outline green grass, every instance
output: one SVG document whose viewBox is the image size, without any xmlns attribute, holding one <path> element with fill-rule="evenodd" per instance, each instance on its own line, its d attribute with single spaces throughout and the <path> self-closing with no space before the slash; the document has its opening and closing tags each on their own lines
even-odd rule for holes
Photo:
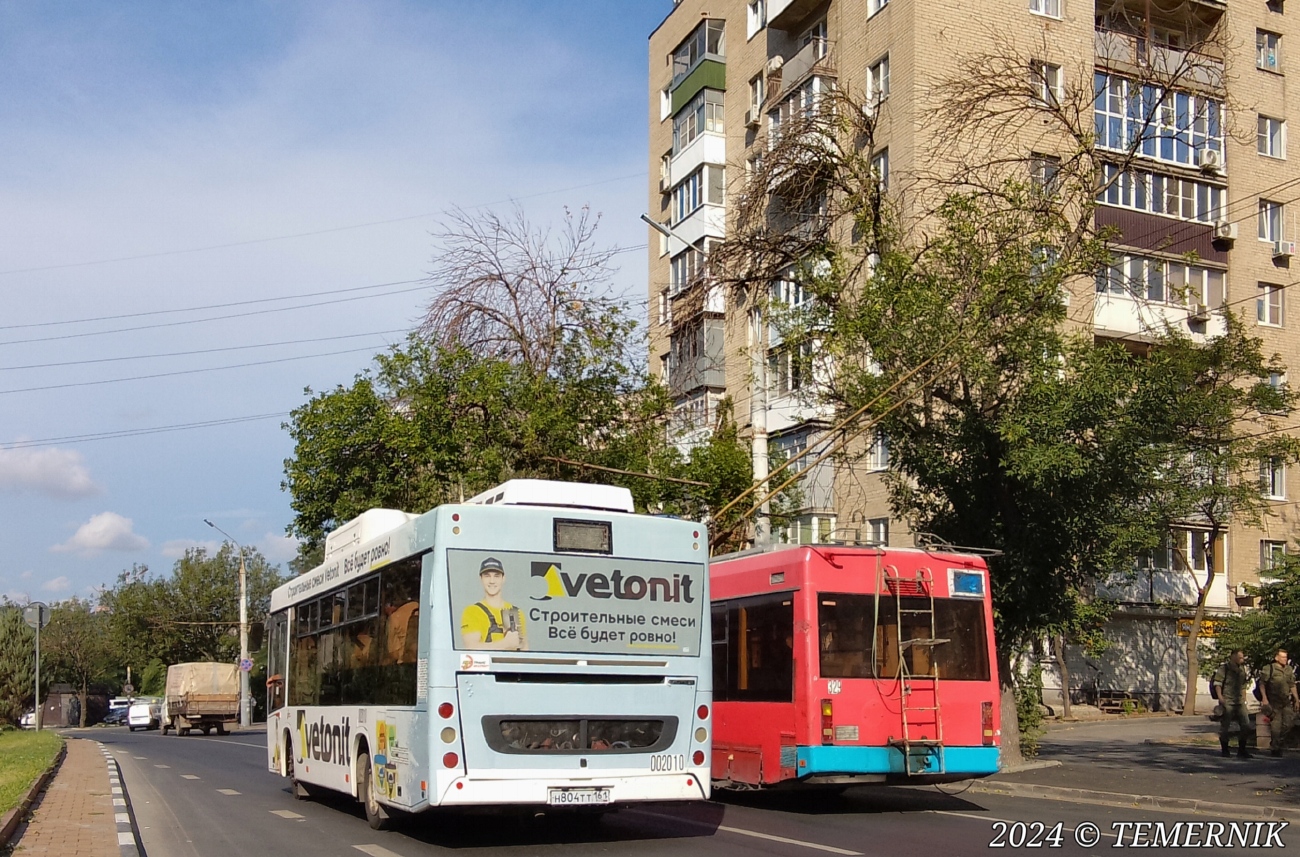
<svg viewBox="0 0 1300 857">
<path fill-rule="evenodd" d="M 0 814 L 7 812 L 22 802 L 32 784 L 49 765 L 62 745 L 62 739 L 54 732 L 14 731 L 0 732 Z"/>
</svg>

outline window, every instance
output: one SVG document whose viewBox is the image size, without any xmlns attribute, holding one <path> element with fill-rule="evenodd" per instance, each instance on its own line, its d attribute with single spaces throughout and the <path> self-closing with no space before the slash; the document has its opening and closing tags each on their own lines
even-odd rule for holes
<svg viewBox="0 0 1300 857">
<path fill-rule="evenodd" d="M 890 90 L 890 63 L 888 53 L 876 63 L 869 68 L 867 82 L 867 103 L 872 106 L 877 106 L 888 97 Z"/>
<path fill-rule="evenodd" d="M 1257 68 L 1270 71 L 1277 72 L 1281 71 L 1280 56 L 1280 44 L 1281 36 L 1276 33 L 1256 29 Z"/>
<path fill-rule="evenodd" d="M 872 444 L 868 452 L 867 461 L 868 468 L 872 471 L 880 471 L 888 469 L 890 460 L 888 437 L 883 432 L 877 431 L 874 434 Z"/>
<path fill-rule="evenodd" d="M 765 100 L 765 80 L 761 73 L 751 79 L 749 83 L 750 99 L 750 107 L 751 117 L 756 120 L 761 114 L 763 104 Z"/>
<path fill-rule="evenodd" d="M 1265 540 L 1260 541 L 1260 571 L 1271 571 L 1282 567 L 1285 563 L 1286 545 L 1285 541 Z"/>
<path fill-rule="evenodd" d="M 1056 18 L 1061 18 L 1061 0 L 1029 0 L 1030 12 Z"/>
<path fill-rule="evenodd" d="M 673 71 L 673 86 L 677 85 L 698 63 L 709 55 L 720 58 L 725 56 L 725 43 L 724 36 L 725 20 L 707 20 L 698 25 L 694 31 L 679 46 L 673 53 L 672 59 Z"/>
<path fill-rule="evenodd" d="M 677 115 L 674 120 L 673 139 L 673 155 L 678 154 L 688 146 L 702 133 L 707 132 L 720 134 L 724 132 L 723 119 L 723 104 L 721 92 L 706 89 L 697 94 Z"/>
<path fill-rule="evenodd" d="M 1285 468 L 1283 460 L 1278 457 L 1268 457 L 1260 461 L 1260 482 L 1261 494 L 1266 497 L 1274 499 L 1285 499 Z"/>
<path fill-rule="evenodd" d="M 712 608 L 713 692 L 715 701 L 755 701 L 788 702 L 793 701 L 794 661 L 793 643 L 794 635 L 793 593 L 789 592 L 738 601 L 715 602 Z"/>
<path fill-rule="evenodd" d="M 883 9 L 888 5 L 889 0 L 869 0 L 869 17 L 874 15 Z"/>
<path fill-rule="evenodd" d="M 814 45 L 813 50 L 817 59 L 825 57 L 828 49 L 828 30 L 826 20 L 822 19 L 802 33 L 799 39 L 801 49 L 810 45 Z"/>
<path fill-rule="evenodd" d="M 888 546 L 889 534 L 889 518 L 872 518 L 867 521 L 868 528 L 867 542 L 881 546 Z"/>
<path fill-rule="evenodd" d="M 990 674 L 983 599 L 929 598 L 885 595 L 879 598 L 869 594 L 818 593 L 819 674 L 823 677 L 842 678 L 897 677 L 900 673 L 900 642 L 940 639 L 944 644 L 932 646 L 914 644 L 901 651 L 910 675 L 936 675 L 947 681 L 989 681 Z"/>
<path fill-rule="evenodd" d="M 1260 325 L 1283 326 L 1284 294 L 1284 287 L 1276 284 L 1259 283 L 1257 295 L 1257 321 Z"/>
<path fill-rule="evenodd" d="M 1285 124 L 1282 120 L 1260 115 L 1257 121 L 1257 151 L 1261 154 L 1276 158 L 1285 158 Z"/>
<path fill-rule="evenodd" d="M 766 26 L 766 0 L 751 0 L 747 5 L 747 39 L 750 39 Z"/>
<path fill-rule="evenodd" d="M 380 573 L 295 607 L 296 627 L 290 661 L 288 696 L 290 705 L 345 704 L 415 705 L 417 693 L 416 677 L 420 635 L 419 601 L 421 560 L 416 557 L 397 562 Z"/>
<path fill-rule="evenodd" d="M 1107 164 L 1102 166 L 1102 185 L 1097 195 L 1098 202 L 1181 219 L 1210 223 L 1223 218 L 1226 192 L 1225 187 L 1194 179 L 1183 178 L 1139 169 L 1121 170 L 1117 165 Z"/>
<path fill-rule="evenodd" d="M 661 122 L 666 119 L 671 115 L 671 107 L 672 103 L 671 92 L 671 85 L 661 90 L 660 106 Z"/>
<path fill-rule="evenodd" d="M 1160 548 L 1145 552 L 1138 557 L 1137 562 L 1138 568 L 1144 571 L 1158 571 L 1199 572 L 1207 570 L 1206 557 L 1206 535 L 1203 530 L 1174 529 Z"/>
<path fill-rule="evenodd" d="M 670 308 L 671 304 L 668 290 L 664 289 L 659 292 L 658 299 L 658 324 L 661 326 L 667 325 L 671 319 Z"/>
<path fill-rule="evenodd" d="M 660 187 L 661 191 L 665 192 L 669 189 L 671 173 L 671 165 L 672 151 L 664 153 L 661 157 L 660 170 Z"/>
<path fill-rule="evenodd" d="M 1094 107 L 1095 133 L 1098 147 L 1195 167 L 1199 165 L 1200 151 L 1208 149 L 1224 153 L 1223 107 L 1221 102 L 1191 93 L 1164 90 L 1152 84 L 1141 84 L 1116 75 L 1098 72 L 1095 77 L 1096 97 Z"/>
<path fill-rule="evenodd" d="M 1033 185 L 1046 196 L 1055 195 L 1059 189 L 1060 158 L 1052 156 L 1034 154 L 1030 160 L 1030 174 Z"/>
<path fill-rule="evenodd" d="M 769 388 L 774 395 L 781 396 L 796 392 L 804 388 L 810 378 L 812 347 L 811 343 L 802 343 L 797 348 L 783 347 L 770 350 L 768 360 Z"/>
<path fill-rule="evenodd" d="M 1259 203 L 1258 216 L 1258 239 L 1271 243 L 1283 240 L 1284 209 L 1282 203 L 1269 201 L 1261 199 Z"/>
<path fill-rule="evenodd" d="M 670 384 L 672 379 L 671 375 L 672 363 L 672 357 L 671 352 L 664 354 L 660 356 L 660 381 L 664 384 Z"/>
<path fill-rule="evenodd" d="M 889 181 L 889 154 L 887 148 L 874 156 L 871 161 L 871 166 L 872 170 L 879 182 L 879 187 L 882 193 L 888 191 Z"/>
<path fill-rule="evenodd" d="M 788 518 L 786 524 L 775 527 L 773 531 L 775 542 L 781 544 L 824 544 L 829 542 L 835 529 L 836 518 L 830 515 L 809 513 Z"/>
<path fill-rule="evenodd" d="M 823 102 L 823 94 L 834 90 L 834 82 L 821 76 L 813 76 L 790 92 L 775 108 L 769 111 L 769 135 L 770 145 L 774 145 L 779 139 L 782 127 L 789 122 L 799 120 L 814 114 Z"/>
<path fill-rule="evenodd" d="M 672 207 L 674 224 L 679 223 L 696 210 L 703 202 L 704 167 L 701 167 L 688 176 L 672 190 Z"/>
<path fill-rule="evenodd" d="M 1177 261 L 1132 255 L 1116 255 L 1108 266 L 1098 272 L 1096 286 L 1096 292 L 1180 306 L 1190 306 L 1200 303 L 1212 310 L 1222 308 L 1225 294 L 1225 274 L 1223 270 Z"/>
<path fill-rule="evenodd" d="M 1033 88 L 1035 102 L 1040 105 L 1051 107 L 1059 106 L 1063 94 L 1062 85 L 1062 70 L 1060 66 L 1040 61 L 1032 61 L 1030 65 L 1031 84 Z"/>
<path fill-rule="evenodd" d="M 671 266 L 670 296 L 675 295 L 692 284 L 703 273 L 705 256 L 702 246 L 692 246 L 672 258 Z"/>
</svg>

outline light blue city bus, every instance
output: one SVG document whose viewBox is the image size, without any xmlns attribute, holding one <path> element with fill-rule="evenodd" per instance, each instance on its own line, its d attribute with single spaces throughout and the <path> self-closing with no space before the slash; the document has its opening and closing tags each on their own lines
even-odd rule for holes
<svg viewBox="0 0 1300 857">
<path fill-rule="evenodd" d="M 461 504 L 445 505 L 419 516 L 392 510 L 371 510 L 328 534 L 323 564 L 274 590 L 268 622 L 268 763 L 300 799 L 320 787 L 350 794 L 363 803 L 371 827 L 384 827 L 392 816 L 444 806 L 503 805 L 600 808 L 642 801 L 708 799 L 710 786 L 712 680 L 706 531 L 699 523 L 633 513 L 631 493 L 622 487 L 513 479 Z"/>
</svg>

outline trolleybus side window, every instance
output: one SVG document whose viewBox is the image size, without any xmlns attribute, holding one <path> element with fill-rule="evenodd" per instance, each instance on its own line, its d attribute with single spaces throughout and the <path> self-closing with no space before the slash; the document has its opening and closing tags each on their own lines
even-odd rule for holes
<svg viewBox="0 0 1300 857">
<path fill-rule="evenodd" d="M 419 602 L 421 557 L 412 557 L 387 567 L 380 573 L 295 607 L 297 618 L 290 665 L 289 704 L 294 705 L 372 704 L 387 705 L 414 705 L 416 701 L 416 668 L 420 619 Z"/>
<path fill-rule="evenodd" d="M 899 674 L 899 642 L 931 639 L 930 599 L 920 597 L 880 598 L 878 615 L 874 595 L 835 593 L 820 593 L 819 600 L 820 676 L 831 678 L 869 678 L 873 676 L 872 659 L 874 654 L 875 676 L 887 678 Z M 930 675 L 933 666 L 942 680 L 987 681 L 990 677 L 983 601 L 938 598 L 933 600 L 934 616 L 933 638 L 947 641 L 936 645 L 912 645 L 903 653 L 909 673 Z M 903 618 L 900 629 L 899 612 L 901 605 Z"/>
<path fill-rule="evenodd" d="M 793 598 L 789 592 L 739 601 L 715 603 L 712 614 L 714 671 L 714 698 L 718 701 L 744 700 L 790 702 L 793 698 Z"/>
</svg>

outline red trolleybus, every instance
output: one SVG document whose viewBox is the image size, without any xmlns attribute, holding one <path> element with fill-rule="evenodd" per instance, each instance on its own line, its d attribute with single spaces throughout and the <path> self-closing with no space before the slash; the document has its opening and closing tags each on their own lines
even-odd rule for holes
<svg viewBox="0 0 1300 857">
<path fill-rule="evenodd" d="M 793 783 L 843 786 L 861 783 L 937 783 L 994 774 L 999 766 L 999 695 L 987 564 L 982 557 L 958 552 L 829 545 L 784 546 L 715 558 L 710 564 L 715 714 L 712 772 L 716 788 L 754 788 Z"/>
</svg>

